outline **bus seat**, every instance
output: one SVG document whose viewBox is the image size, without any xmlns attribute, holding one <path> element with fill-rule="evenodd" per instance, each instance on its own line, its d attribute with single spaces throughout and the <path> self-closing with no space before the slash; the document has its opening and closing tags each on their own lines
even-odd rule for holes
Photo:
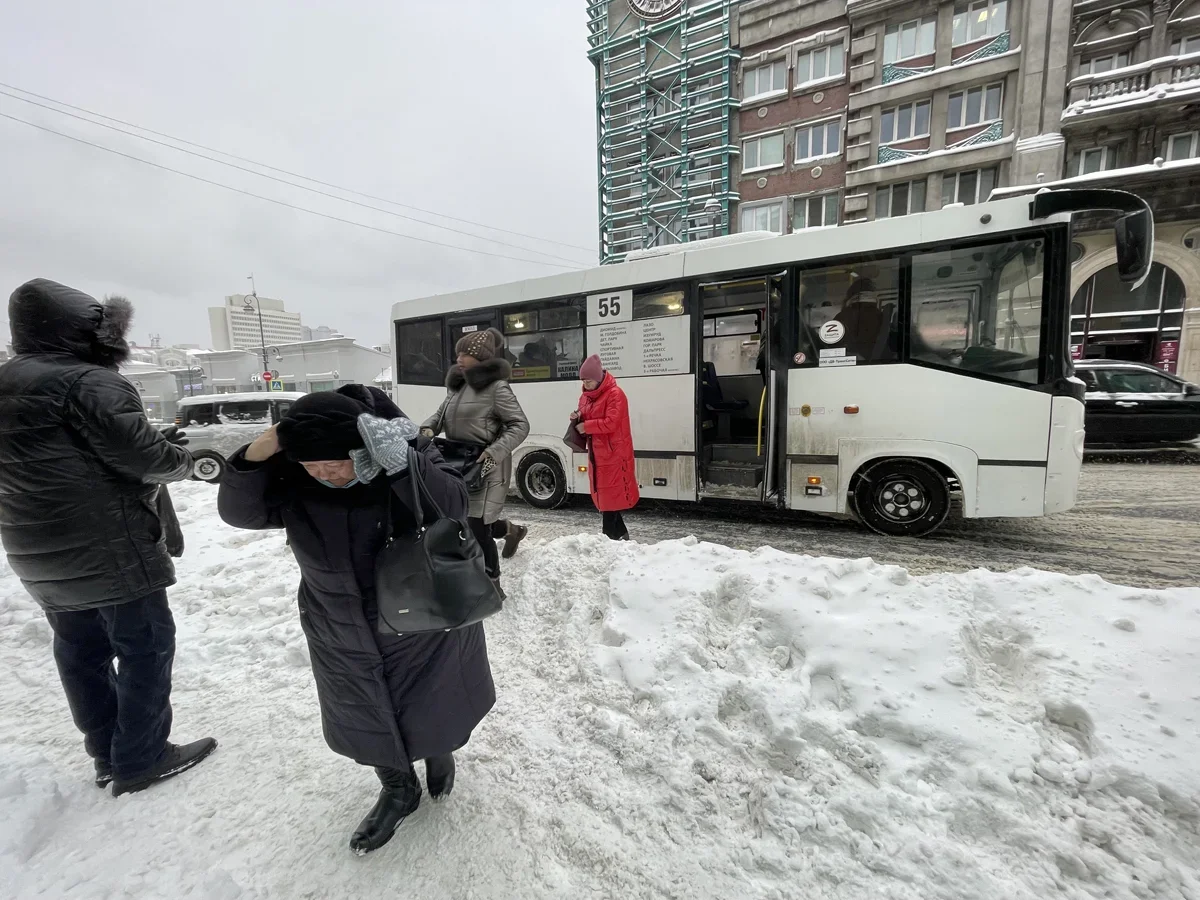
<svg viewBox="0 0 1200 900">
<path fill-rule="evenodd" d="M 706 361 L 703 368 L 702 383 L 702 401 L 706 412 L 715 415 L 717 430 L 717 441 L 723 443 L 731 443 L 731 426 L 730 419 L 731 413 L 746 409 L 748 405 L 747 400 L 725 400 L 714 363 Z M 711 426 L 711 420 L 706 416 L 709 426 Z"/>
</svg>

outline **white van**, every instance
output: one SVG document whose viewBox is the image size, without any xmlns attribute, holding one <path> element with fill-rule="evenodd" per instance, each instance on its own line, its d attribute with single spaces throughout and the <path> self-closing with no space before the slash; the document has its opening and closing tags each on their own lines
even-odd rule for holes
<svg viewBox="0 0 1200 900">
<path fill-rule="evenodd" d="M 193 479 L 216 484 L 220 481 L 226 466 L 226 458 L 254 439 L 273 424 L 277 424 L 292 403 L 305 395 L 298 392 L 254 392 L 207 395 L 184 398 L 178 401 L 175 424 L 186 432 L 189 441 L 187 448 L 194 457 Z"/>
</svg>

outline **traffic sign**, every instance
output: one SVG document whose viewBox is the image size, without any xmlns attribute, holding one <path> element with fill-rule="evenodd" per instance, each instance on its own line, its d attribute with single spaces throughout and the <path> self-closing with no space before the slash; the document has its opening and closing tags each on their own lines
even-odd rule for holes
<svg viewBox="0 0 1200 900">
<path fill-rule="evenodd" d="M 262 380 L 267 381 L 272 381 L 272 372 L 267 371 L 262 373 Z"/>
<path fill-rule="evenodd" d="M 269 383 L 269 390 L 275 392 L 283 392 L 283 385 L 282 381 L 276 380 L 271 380 Z"/>
</svg>

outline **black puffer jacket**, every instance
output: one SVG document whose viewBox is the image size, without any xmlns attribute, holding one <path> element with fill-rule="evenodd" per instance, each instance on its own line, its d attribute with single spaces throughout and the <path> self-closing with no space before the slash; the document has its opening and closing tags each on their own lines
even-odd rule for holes
<svg viewBox="0 0 1200 900">
<path fill-rule="evenodd" d="M 168 442 L 147 420 L 136 388 L 115 369 L 129 354 L 124 338 L 132 317 L 129 303 L 117 297 L 103 303 L 81 292 L 41 278 L 19 287 L 10 300 L 9 316 L 16 359 L 0 367 L 0 536 L 11 566 L 32 596 L 45 608 L 60 611 L 89 609 L 134 600 L 175 583 L 174 573 L 155 499 L 160 485 L 188 477 L 193 462 L 187 451 Z"/>
</svg>

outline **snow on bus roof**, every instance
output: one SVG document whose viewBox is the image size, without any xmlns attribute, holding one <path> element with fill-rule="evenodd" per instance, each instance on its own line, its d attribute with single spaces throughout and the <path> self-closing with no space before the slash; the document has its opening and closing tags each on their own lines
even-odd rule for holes
<svg viewBox="0 0 1200 900">
<path fill-rule="evenodd" d="M 714 243 L 710 240 L 680 245 L 680 251 L 514 282 L 401 301 L 392 306 L 393 320 L 409 320 L 461 309 L 477 309 L 533 302 L 559 297 L 584 295 L 636 285 L 670 282 L 709 275 L 786 265 L 799 261 L 818 260 L 948 242 L 1017 230 L 1031 226 L 1028 199 L 1016 198 L 831 228 L 813 229 L 761 240 L 746 234 L 741 241 Z M 1057 223 L 1071 220 L 1068 213 L 1048 219 Z"/>
</svg>

